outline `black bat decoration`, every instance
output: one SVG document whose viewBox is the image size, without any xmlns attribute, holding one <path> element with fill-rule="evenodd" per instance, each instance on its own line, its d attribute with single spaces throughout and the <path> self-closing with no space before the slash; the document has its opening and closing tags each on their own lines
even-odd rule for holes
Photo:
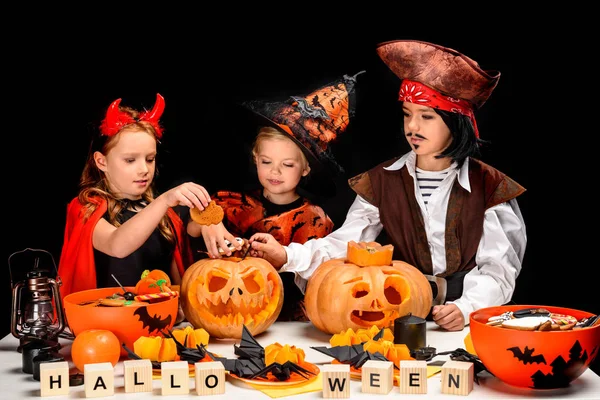
<svg viewBox="0 0 600 400">
<path fill-rule="evenodd" d="M 150 333 L 155 332 L 160 332 L 171 324 L 172 320 L 171 314 L 163 319 L 155 314 L 154 316 L 150 316 L 148 312 L 147 307 L 139 307 L 135 310 L 133 314 L 138 316 L 140 321 L 143 323 L 144 328 L 148 327 Z"/>
<path fill-rule="evenodd" d="M 184 345 L 177 340 L 170 329 L 166 332 L 163 332 L 163 336 L 167 338 L 172 338 L 176 345 L 176 349 L 177 353 L 182 361 L 188 361 L 189 364 L 193 364 L 200 361 L 205 358 L 208 352 L 205 348 L 203 344 L 195 348 L 189 348 Z M 183 342 L 187 342 L 187 334 L 186 336 Z"/>
<path fill-rule="evenodd" d="M 314 375 L 316 374 L 290 361 L 287 361 L 283 364 L 275 362 L 267 366 L 251 376 L 250 375 L 250 379 L 255 379 L 259 377 L 267 379 L 267 375 L 269 372 L 279 380 L 284 381 L 290 378 L 292 372 L 295 372 L 301 376 L 305 379 L 309 379 L 309 374 Z"/>
<path fill-rule="evenodd" d="M 365 353 L 364 346 L 365 342 L 354 345 L 336 346 L 328 348 L 323 346 L 311 347 L 311 348 L 336 359 L 337 360 L 342 363 L 352 363 L 353 358 L 359 361 L 360 357 L 356 358 L 364 353 Z M 383 337 L 384 330 L 382 328 L 373 338 L 372 340 L 377 341 Z M 364 360 L 361 364 L 364 364 Z"/>
<path fill-rule="evenodd" d="M 295 372 L 306 379 L 308 378 L 306 374 L 315 374 L 288 360 L 285 364 L 273 363 L 268 366 L 264 363 L 265 350 L 255 339 L 244 324 L 242 334 L 240 345 L 234 345 L 234 353 L 240 358 L 236 359 L 228 359 L 224 357 L 219 357 L 208 351 L 206 352 L 212 360 L 222 362 L 226 370 L 242 378 L 254 379 L 258 377 L 265 378 L 269 372 L 277 379 L 281 381 L 288 380 L 292 372 Z"/>
<path fill-rule="evenodd" d="M 384 355 L 378 352 L 373 353 L 366 351 L 356 356 L 349 360 L 349 364 L 353 367 L 357 369 L 361 368 L 368 360 L 372 360 L 389 361 Z M 399 369 L 395 364 L 394 362 L 394 368 Z"/>
<path fill-rule="evenodd" d="M 455 361 L 459 361 L 472 362 L 474 366 L 474 379 L 475 383 L 479 384 L 478 378 L 478 374 L 483 371 L 486 371 L 492 375 L 493 375 L 485 366 L 478 357 L 470 353 L 462 348 L 457 348 L 456 350 L 443 352 L 435 353 L 435 348 L 425 348 L 428 349 L 433 349 L 434 354 L 431 358 L 435 357 L 438 355 L 449 355 L 450 359 Z"/>
<path fill-rule="evenodd" d="M 542 363 L 546 364 L 546 360 L 542 354 L 533 355 L 534 348 L 530 349 L 526 345 L 523 352 L 519 347 L 513 347 L 506 349 L 512 352 L 514 357 L 521 361 L 525 365 L 529 363 L 533 364 L 534 363 Z"/>
</svg>

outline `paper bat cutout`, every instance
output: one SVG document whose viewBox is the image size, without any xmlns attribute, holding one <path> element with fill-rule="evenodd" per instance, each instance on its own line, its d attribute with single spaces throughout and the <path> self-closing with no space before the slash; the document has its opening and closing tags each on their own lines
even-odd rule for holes
<svg viewBox="0 0 600 400">
<path fill-rule="evenodd" d="M 546 364 L 545 357 L 541 354 L 532 355 L 534 348 L 530 349 L 526 345 L 523 352 L 519 347 L 513 347 L 506 349 L 512 352 L 514 357 L 521 361 L 525 365 L 529 363 L 533 364 L 534 363 L 542 363 Z"/>
<path fill-rule="evenodd" d="M 363 364 L 370 359 L 374 359 L 386 361 L 389 361 L 385 356 L 378 352 L 372 353 L 365 351 L 364 348 L 366 341 L 355 345 L 336 346 L 328 348 L 323 346 L 310 347 L 337 360 L 342 363 L 349 364 L 357 369 L 362 367 Z M 373 338 L 372 340 L 377 341 L 383 337 L 384 330 L 382 328 Z M 376 353 L 379 356 L 375 356 Z"/>
<path fill-rule="evenodd" d="M 269 372 L 278 380 L 283 381 L 289 379 L 290 375 L 294 372 L 308 380 L 308 374 L 314 375 L 314 373 L 305 369 L 298 365 L 289 361 L 283 364 L 277 363 L 273 363 L 266 367 L 264 360 L 265 350 L 255 339 L 245 325 L 243 326 L 241 341 L 239 346 L 234 344 L 234 353 L 240 358 L 236 359 L 228 359 L 224 357 L 219 357 L 208 351 L 205 352 L 212 359 L 223 363 L 225 369 L 239 377 L 251 379 L 262 378 L 266 379 Z"/>
<path fill-rule="evenodd" d="M 173 339 L 176 345 L 176 349 L 177 353 L 182 361 L 188 361 L 189 364 L 193 364 L 202 360 L 205 358 L 208 352 L 203 344 L 195 346 L 197 348 L 189 348 L 184 345 L 177 340 L 170 329 L 166 332 L 162 333 L 164 337 Z M 186 336 L 183 342 L 187 342 L 187 334 Z"/>
<path fill-rule="evenodd" d="M 149 333 L 152 333 L 153 331 L 160 332 L 164 329 L 170 325 L 172 320 L 171 315 L 168 315 L 165 319 L 161 319 L 161 317 L 156 315 L 150 316 L 148 313 L 147 307 L 139 307 L 135 310 L 133 314 L 138 316 L 140 321 L 143 323 L 144 328 L 148 327 Z"/>
<path fill-rule="evenodd" d="M 495 375 L 490 372 L 480 360 L 478 357 L 470 353 L 463 348 L 457 348 L 456 350 L 434 353 L 431 358 L 435 357 L 439 355 L 449 355 L 450 359 L 456 361 L 461 361 L 472 362 L 474 366 L 474 379 L 475 383 L 479 384 L 478 377 L 479 372 L 486 371 L 492 375 Z M 431 348 L 435 352 L 435 348 Z"/>
</svg>

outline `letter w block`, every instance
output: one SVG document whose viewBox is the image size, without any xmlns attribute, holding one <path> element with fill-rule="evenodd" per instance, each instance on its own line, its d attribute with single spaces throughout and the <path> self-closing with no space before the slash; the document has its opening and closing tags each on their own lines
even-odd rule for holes
<svg viewBox="0 0 600 400">
<path fill-rule="evenodd" d="M 350 365 L 346 364 L 328 364 L 321 366 L 321 368 L 323 383 L 323 398 L 350 398 Z"/>
</svg>

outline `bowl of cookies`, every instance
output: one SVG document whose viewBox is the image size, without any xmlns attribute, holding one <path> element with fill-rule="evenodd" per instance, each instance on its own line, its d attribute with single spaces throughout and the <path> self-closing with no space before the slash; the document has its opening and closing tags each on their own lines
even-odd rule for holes
<svg viewBox="0 0 600 400">
<path fill-rule="evenodd" d="M 122 343 L 133 351 L 133 344 L 140 336 L 162 336 L 162 332 L 173 328 L 177 317 L 179 302 L 178 292 L 174 291 L 170 294 L 158 293 L 136 294 L 136 287 L 108 287 L 81 291 L 72 293 L 64 297 L 63 302 L 64 312 L 68 327 L 75 336 L 86 330 L 93 329 L 105 329 L 113 332 Z M 121 355 L 127 355 L 126 351 L 122 349 Z M 132 293 L 132 297 L 125 295 Z"/>
<path fill-rule="evenodd" d="M 553 389 L 566 387 L 586 370 L 591 362 L 596 358 L 600 349 L 600 318 L 592 313 L 564 307 L 532 305 L 512 305 L 483 308 L 470 314 L 470 333 L 473 346 L 480 360 L 490 372 L 505 383 L 517 387 L 535 389 Z"/>
</svg>

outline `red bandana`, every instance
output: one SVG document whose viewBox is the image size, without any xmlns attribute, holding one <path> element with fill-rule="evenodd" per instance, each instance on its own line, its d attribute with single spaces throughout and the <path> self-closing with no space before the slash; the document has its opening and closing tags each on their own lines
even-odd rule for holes
<svg viewBox="0 0 600 400">
<path fill-rule="evenodd" d="M 476 137 L 479 137 L 479 134 L 472 107 L 469 102 L 464 100 L 455 98 L 445 95 L 418 82 L 404 79 L 400 87 L 399 96 L 399 100 L 405 102 L 409 102 L 460 114 L 466 115 L 472 122 L 475 132 Z"/>
</svg>

